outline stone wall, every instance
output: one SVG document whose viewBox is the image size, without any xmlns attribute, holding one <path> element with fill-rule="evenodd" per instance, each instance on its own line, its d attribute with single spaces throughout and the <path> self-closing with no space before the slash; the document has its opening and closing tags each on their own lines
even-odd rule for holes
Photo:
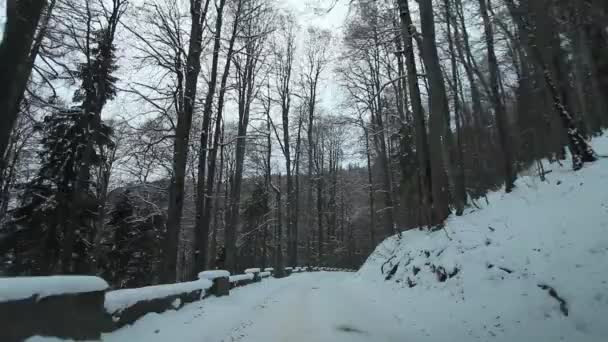
<svg viewBox="0 0 608 342">
<path fill-rule="evenodd" d="M 30 298 L 4 302 L 0 302 L 0 341 L 10 342 L 23 340 L 36 335 L 83 340 L 100 339 L 100 334 L 105 328 L 107 320 L 104 314 L 104 291 L 54 295 L 39 299 L 35 294 Z"/>
<path fill-rule="evenodd" d="M 178 310 L 186 304 L 198 301 L 210 295 L 220 296 L 229 295 L 230 289 L 261 281 L 271 274 L 267 272 L 250 272 L 253 276 L 242 275 L 230 277 L 220 276 L 210 280 L 214 283 L 208 288 L 196 282 L 172 284 L 127 290 L 134 295 L 127 304 L 108 310 L 108 297 L 112 298 L 112 293 L 126 290 L 111 291 L 100 290 L 61 294 L 51 290 L 52 295 L 41 296 L 34 294 L 27 298 L 9 298 L 0 296 L 0 342 L 18 342 L 37 335 L 79 340 L 99 340 L 102 332 L 111 332 L 134 322 L 149 313 L 160 313 L 170 310 Z M 329 270 L 325 268 L 298 267 L 288 269 L 284 275 L 288 276 L 293 273 Z M 0 290 L 5 285 L 0 278 Z"/>
</svg>

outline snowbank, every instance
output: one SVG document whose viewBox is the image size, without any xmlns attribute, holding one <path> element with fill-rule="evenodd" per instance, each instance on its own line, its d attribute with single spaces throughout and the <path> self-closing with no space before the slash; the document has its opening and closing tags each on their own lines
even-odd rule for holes
<svg viewBox="0 0 608 342">
<path fill-rule="evenodd" d="M 267 271 L 263 272 L 260 272 L 260 277 L 263 278 L 271 276 L 271 272 Z"/>
<path fill-rule="evenodd" d="M 248 274 L 234 275 L 229 277 L 229 280 L 231 283 L 246 280 L 253 280 L 254 276 L 254 274 L 252 273 L 246 273 Z"/>
<path fill-rule="evenodd" d="M 103 291 L 108 288 L 108 284 L 101 278 L 90 276 L 48 276 L 46 277 L 27 277 L 5 278 L 0 278 L 0 302 L 12 301 L 29 298 L 35 296 L 39 299 L 55 295 L 72 294 L 88 292 Z"/>
<path fill-rule="evenodd" d="M 244 271 L 244 273 L 259 273 L 261 271 L 260 268 L 249 268 Z"/>
<path fill-rule="evenodd" d="M 139 288 L 119 290 L 108 292 L 105 297 L 105 311 L 111 314 L 118 313 L 127 308 L 139 302 L 162 298 L 192 292 L 198 290 L 202 290 L 201 297 L 205 295 L 205 291 L 212 287 L 212 281 L 205 279 L 200 279 L 196 281 L 172 284 L 151 286 Z"/>
<path fill-rule="evenodd" d="M 573 173 L 567 160 L 562 168 L 555 164 L 544 166 L 552 170 L 544 183 L 536 177 L 520 177 L 512 194 L 497 192 L 488 195 L 488 204 L 481 209 L 470 209 L 464 216 L 449 218 L 445 230 L 433 232 L 414 230 L 389 238 L 380 244 L 357 274 L 360 279 L 374 281 L 381 287 L 388 286 L 396 304 L 408 309 L 408 318 L 416 318 L 410 323 L 429 332 L 437 332 L 438 323 L 451 333 L 445 335 L 450 340 L 491 339 L 502 341 L 604 341 L 608 335 L 608 262 L 608 159 L 603 158 Z M 608 137 L 594 140 L 594 148 L 599 155 L 608 155 Z"/>
<path fill-rule="evenodd" d="M 208 271 L 204 271 L 199 273 L 198 276 L 199 279 L 204 279 L 213 280 L 217 278 L 219 278 L 230 277 L 230 273 L 229 271 L 221 270 L 210 270 Z"/>
<path fill-rule="evenodd" d="M 266 272 L 270 272 L 274 271 L 274 268 L 268 267 L 270 268 L 265 268 L 264 271 Z"/>
</svg>

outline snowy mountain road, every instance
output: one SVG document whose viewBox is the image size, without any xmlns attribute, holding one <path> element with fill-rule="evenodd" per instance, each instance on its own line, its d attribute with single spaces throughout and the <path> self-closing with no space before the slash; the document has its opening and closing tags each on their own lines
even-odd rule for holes
<svg viewBox="0 0 608 342">
<path fill-rule="evenodd" d="M 190 304 L 178 311 L 173 311 L 162 314 L 150 314 L 133 325 L 104 336 L 103 340 L 111 342 L 128 341 L 233 342 L 289 342 L 392 341 L 404 342 L 404 327 L 398 316 L 387 312 L 387 308 L 391 308 L 391 303 L 384 303 L 374 296 L 371 288 L 350 273 L 315 272 L 298 274 L 282 279 L 273 279 L 233 290 L 229 297 L 213 298 Z"/>
</svg>

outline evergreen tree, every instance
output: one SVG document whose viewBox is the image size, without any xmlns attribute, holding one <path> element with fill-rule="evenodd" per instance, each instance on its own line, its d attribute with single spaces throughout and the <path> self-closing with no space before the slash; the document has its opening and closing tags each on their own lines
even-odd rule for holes
<svg viewBox="0 0 608 342">
<path fill-rule="evenodd" d="M 107 252 L 106 262 L 104 266 L 104 277 L 114 286 L 120 288 L 138 287 L 147 285 L 157 282 L 157 275 L 159 270 L 160 256 L 160 244 L 165 222 L 164 216 L 145 202 L 137 200 L 137 197 L 128 190 L 120 194 L 119 200 L 115 203 L 110 215 L 109 225 L 113 234 L 108 239 L 104 245 Z"/>
<path fill-rule="evenodd" d="M 63 110 L 45 118 L 39 128 L 41 136 L 40 168 L 36 177 L 26 185 L 21 200 L 21 205 L 14 211 L 15 223 L 22 228 L 19 233 L 23 235 L 16 247 L 15 273 L 22 273 L 27 270 L 32 274 L 47 274 L 57 270 L 59 256 L 64 247 L 63 241 L 69 228 L 69 212 L 77 207 L 81 208 L 81 212 L 76 223 L 79 228 L 74 232 L 75 240 L 72 261 L 76 263 L 75 271 L 84 271 L 88 244 L 93 233 L 91 224 L 97 215 L 98 205 L 95 195 L 94 183 L 90 181 L 90 174 L 87 179 L 88 186 L 78 193 L 74 192 L 78 174 L 82 167 L 87 145 L 92 142 L 98 146 L 111 146 L 111 129 L 91 114 L 85 114 L 80 108 Z M 98 165 L 105 160 L 94 150 L 90 157 L 90 165 Z"/>
</svg>

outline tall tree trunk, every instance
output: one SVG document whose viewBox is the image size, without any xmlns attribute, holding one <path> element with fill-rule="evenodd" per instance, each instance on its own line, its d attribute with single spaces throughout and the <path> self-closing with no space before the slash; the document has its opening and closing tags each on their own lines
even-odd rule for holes
<svg viewBox="0 0 608 342">
<path fill-rule="evenodd" d="M 434 201 L 432 192 L 431 165 L 428 146 L 428 141 L 425 114 L 423 109 L 418 80 L 418 76 L 413 43 L 413 24 L 408 3 L 408 0 L 399 0 L 400 19 L 401 25 L 400 25 L 404 43 L 404 53 L 406 62 L 407 76 L 410 98 L 414 120 L 416 140 L 416 147 L 422 191 L 423 210 L 426 223 L 429 224 L 433 223 L 430 213 Z"/>
<path fill-rule="evenodd" d="M 363 128 L 364 132 L 365 145 L 366 149 L 367 169 L 368 183 L 369 191 L 368 191 L 370 211 L 370 242 L 373 249 L 376 245 L 375 230 L 376 221 L 375 223 L 375 199 L 372 168 L 371 159 L 371 152 L 369 144 L 369 132 L 367 128 L 364 124 L 363 120 L 361 120 L 361 124 Z"/>
<path fill-rule="evenodd" d="M 430 146 L 432 170 L 434 207 L 437 219 L 442 221 L 450 215 L 449 202 L 449 189 L 453 192 L 457 211 L 461 210 L 464 205 L 461 200 L 463 196 L 459 193 L 462 189 L 460 184 L 456 184 L 454 176 L 454 162 L 450 154 L 453 138 L 451 130 L 448 124 L 448 120 L 450 113 L 445 86 L 437 50 L 434 17 L 432 0 L 419 0 L 423 41 L 422 52 L 427 75 L 429 81 L 430 129 Z"/>
<path fill-rule="evenodd" d="M 293 233 L 295 237 L 294 246 L 293 248 L 296 250 L 296 260 L 298 260 L 298 252 L 299 232 L 299 225 L 300 193 L 300 171 L 301 149 L 301 135 L 303 123 L 301 116 L 298 121 L 298 131 L 296 139 L 295 155 L 295 159 L 294 161 L 295 165 L 294 186 L 294 198 L 293 223 Z M 310 262 L 309 260 L 306 261 Z"/>
<path fill-rule="evenodd" d="M 0 109 L 2 113 L 0 117 L 0 170 L 5 162 L 4 158 L 9 144 L 12 129 L 16 121 L 19 110 L 19 102 L 25 91 L 27 82 L 31 73 L 36 55 L 31 53 L 37 27 L 43 11 L 47 4 L 47 0 L 7 0 L 7 15 L 3 35 L 3 39 L 0 45 Z"/>
<path fill-rule="evenodd" d="M 513 160 L 512 145 L 509 138 L 508 122 L 506 116 L 506 110 L 500 94 L 499 68 L 494 47 L 494 32 L 492 23 L 489 18 L 488 9 L 491 5 L 490 0 L 479 0 L 480 9 L 483 20 L 486 45 L 487 49 L 489 71 L 490 75 L 491 99 L 494 109 L 496 120 L 496 124 L 500 148 L 504 158 L 503 163 L 505 190 L 506 193 L 510 193 L 514 187 L 515 175 L 513 168 Z"/>
<path fill-rule="evenodd" d="M 195 232 L 196 248 L 196 270 L 200 271 L 204 270 L 207 266 L 209 227 L 210 217 L 203 218 L 204 215 L 210 216 L 210 212 L 207 214 L 205 210 L 206 197 L 211 197 L 213 190 L 214 182 L 212 178 L 210 182 L 205 182 L 206 169 L 207 163 L 207 149 L 209 145 L 208 133 L 209 133 L 218 73 L 219 55 L 221 46 L 223 17 L 223 13 L 226 0 L 220 0 L 217 11 L 211 71 L 203 112 L 203 120 L 200 139 L 200 148 L 198 166 L 196 197 Z M 221 121 L 221 117 L 218 113 L 216 124 Z M 195 272 L 189 276 L 195 280 Z M 208 6 L 210 0 L 207 0 L 206 7 Z M 214 137 L 216 141 L 219 137 Z"/>
<path fill-rule="evenodd" d="M 190 10 L 192 23 L 191 24 L 190 37 L 186 67 L 186 73 L 183 112 L 178 114 L 174 143 L 173 161 L 171 182 L 169 186 L 169 201 L 167 213 L 167 230 L 164 243 L 163 269 L 160 280 L 165 283 L 171 283 L 177 281 L 177 255 L 184 201 L 185 177 L 191 126 L 197 92 L 198 78 L 200 70 L 200 58 L 202 51 L 202 36 L 208 7 L 210 0 L 206 0 L 205 8 L 202 10 L 202 0 L 192 0 Z"/>
<path fill-rule="evenodd" d="M 316 97 L 316 84 L 311 84 L 310 88 L 311 88 L 308 106 L 308 114 L 307 137 L 308 149 L 307 147 L 308 157 L 307 184 L 306 203 L 306 223 L 308 227 L 308 238 L 312 239 L 312 228 L 314 223 L 313 212 L 313 201 L 314 203 L 313 194 L 314 185 L 313 176 L 313 149 L 314 145 L 313 134 L 314 120 Z"/>
<path fill-rule="evenodd" d="M 452 34 L 452 15 L 451 0 L 444 0 L 446 15 L 446 20 L 448 45 L 451 62 L 453 88 L 454 94 L 453 98 L 456 129 L 455 162 L 456 160 L 455 171 L 455 182 L 462 188 L 454 194 L 462 197 L 456 200 L 462 202 L 463 206 L 457 208 L 456 213 L 457 217 L 463 214 L 464 205 L 466 205 L 467 197 L 465 182 L 464 163 L 462 139 L 461 114 L 462 108 L 459 98 L 459 74 Z M 456 32 L 458 27 L 453 27 Z"/>
<path fill-rule="evenodd" d="M 245 47 L 242 52 L 244 61 L 237 65 L 239 81 L 237 85 L 238 97 L 238 109 L 239 117 L 235 153 L 235 168 L 230 195 L 230 205 L 229 216 L 226 228 L 226 237 L 225 241 L 226 247 L 226 268 L 230 271 L 237 271 L 236 256 L 237 252 L 236 239 L 236 235 L 240 219 L 240 205 L 247 137 L 251 107 L 254 96 L 256 84 L 256 77 L 260 60 L 259 39 L 261 39 L 254 30 L 253 23 L 248 22 L 244 33 L 245 39 Z"/>
<path fill-rule="evenodd" d="M 220 225 L 219 218 L 220 196 L 222 189 L 223 178 L 224 164 L 224 126 L 222 123 L 219 143 L 220 147 L 219 156 L 220 154 L 219 170 L 219 174 L 217 182 L 217 187 L 215 193 L 214 199 L 213 214 L 213 227 L 211 237 L 209 256 L 209 269 L 215 269 L 215 259 L 217 252 L 217 238 L 218 226 Z"/>
</svg>

